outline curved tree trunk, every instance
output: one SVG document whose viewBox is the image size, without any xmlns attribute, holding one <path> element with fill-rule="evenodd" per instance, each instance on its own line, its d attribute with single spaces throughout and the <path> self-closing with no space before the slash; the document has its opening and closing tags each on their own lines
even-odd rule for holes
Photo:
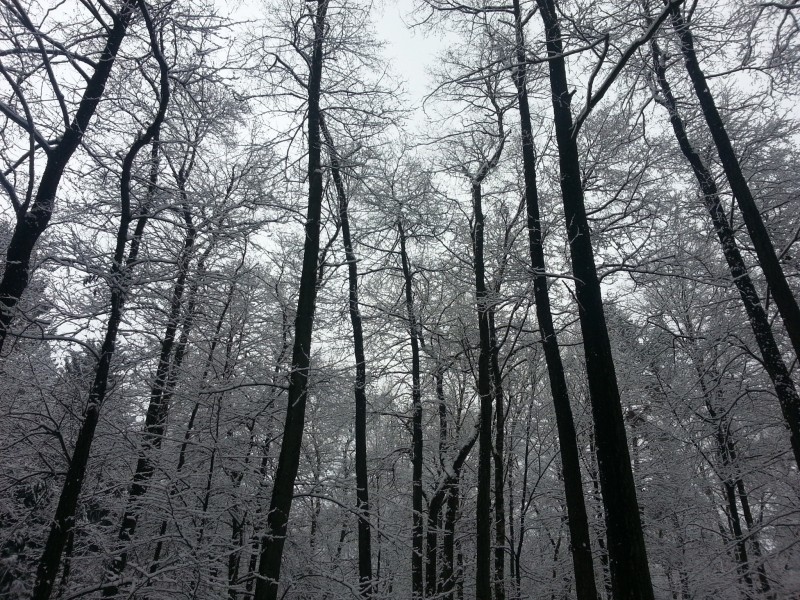
<svg viewBox="0 0 800 600">
<path fill-rule="evenodd" d="M 188 203 L 184 202 L 183 215 L 186 227 L 186 235 L 177 261 L 178 275 L 171 296 L 169 313 L 165 332 L 162 340 L 155 378 L 150 393 L 150 400 L 145 418 L 143 438 L 132 483 L 129 490 L 126 510 L 123 515 L 118 536 L 119 541 L 127 545 L 133 537 L 138 523 L 138 501 L 147 491 L 149 482 L 155 471 L 155 459 L 160 449 L 165 432 L 170 400 L 169 377 L 173 360 L 173 348 L 175 344 L 183 306 L 182 300 L 188 275 L 192 252 L 197 234 Z M 109 577 L 115 580 L 119 578 L 127 566 L 128 548 L 124 546 L 111 563 Z M 115 597 L 119 591 L 119 586 L 113 580 L 103 591 L 103 597 Z M 179 181 L 179 190 L 185 195 L 185 181 Z"/>
<path fill-rule="evenodd" d="M 141 10 L 150 34 L 152 49 L 159 63 L 161 73 L 159 106 L 156 115 L 144 134 L 137 138 L 123 160 L 120 184 L 121 213 L 112 262 L 108 278 L 111 295 L 108 321 L 85 411 L 48 537 L 38 567 L 32 596 L 32 600 L 49 600 L 69 533 L 74 526 L 76 510 L 89 459 L 92 444 L 101 409 L 107 393 L 109 375 L 130 281 L 128 269 L 137 259 L 139 247 L 138 238 L 134 237 L 126 261 L 125 254 L 132 219 L 130 187 L 134 162 L 140 150 L 157 138 L 169 100 L 169 86 L 167 68 L 146 6 L 141 3 Z M 146 206 L 154 189 L 157 170 L 151 169 Z M 135 231 L 140 236 L 149 214 L 144 210 Z M 120 27 L 118 46 L 127 24 L 127 19 Z M 91 110 L 96 109 L 97 97 Z M 112 54 L 108 62 L 114 62 Z M 157 153 L 157 143 L 153 149 Z"/>
</svg>

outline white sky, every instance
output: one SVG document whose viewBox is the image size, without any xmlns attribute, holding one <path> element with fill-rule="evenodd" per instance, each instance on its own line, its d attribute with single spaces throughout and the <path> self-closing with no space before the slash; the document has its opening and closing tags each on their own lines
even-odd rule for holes
<svg viewBox="0 0 800 600">
<path fill-rule="evenodd" d="M 385 54 L 394 72 L 404 80 L 406 89 L 413 104 L 417 105 L 425 94 L 431 90 L 430 81 L 427 74 L 427 68 L 445 46 L 445 42 L 441 34 L 426 34 L 423 27 L 408 27 L 418 20 L 413 16 L 415 0 L 387 0 L 377 5 L 375 19 L 377 37 L 387 43 Z"/>
</svg>

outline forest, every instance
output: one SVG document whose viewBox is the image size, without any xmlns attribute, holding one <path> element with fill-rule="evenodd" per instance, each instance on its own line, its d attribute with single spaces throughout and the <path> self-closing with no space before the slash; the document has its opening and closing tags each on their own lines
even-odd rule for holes
<svg viewBox="0 0 800 600">
<path fill-rule="evenodd" d="M 800 595 L 800 0 L 148 0 L 0 0 L 0 599 L 355 600 L 791 600 Z"/>
</svg>

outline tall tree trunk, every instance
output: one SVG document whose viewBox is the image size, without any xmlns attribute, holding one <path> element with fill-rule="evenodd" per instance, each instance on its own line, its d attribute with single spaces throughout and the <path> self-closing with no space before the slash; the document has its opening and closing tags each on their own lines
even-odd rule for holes
<svg viewBox="0 0 800 600">
<path fill-rule="evenodd" d="M 750 506 L 748 494 L 741 475 L 737 474 L 736 486 L 740 502 L 742 506 L 742 512 L 748 531 L 748 537 L 752 545 L 754 560 L 757 564 L 756 569 L 757 569 L 761 591 L 765 594 L 770 594 L 771 590 L 771 585 L 767 576 L 765 567 L 762 561 L 762 552 L 758 532 L 755 528 L 755 524 Z"/>
<path fill-rule="evenodd" d="M 15 207 L 17 222 L 6 252 L 5 267 L 0 284 L 0 348 L 1 352 L 14 315 L 14 310 L 29 282 L 31 257 L 37 241 L 48 225 L 53 212 L 57 191 L 66 166 L 80 144 L 101 99 L 118 52 L 137 4 L 144 9 L 143 0 L 124 0 L 118 12 L 112 14 L 113 26 L 109 29 L 105 44 L 93 74 L 88 81 L 74 117 L 55 146 L 49 148 L 43 173 L 32 205 L 23 204 Z M 35 123 L 30 123 L 30 127 L 35 127 Z"/>
<path fill-rule="evenodd" d="M 51 594 L 69 532 L 75 526 L 75 514 L 101 409 L 108 389 L 108 379 L 129 286 L 129 267 L 135 264 L 139 249 L 138 238 L 134 238 L 126 262 L 125 253 L 132 219 L 131 202 L 131 181 L 134 163 L 139 151 L 157 137 L 166 112 L 169 96 L 168 68 L 163 56 L 147 9 L 143 3 L 139 5 L 150 35 L 151 46 L 161 71 L 159 106 L 155 117 L 144 133 L 136 139 L 123 160 L 120 183 L 120 195 L 121 211 L 112 263 L 108 277 L 110 292 L 110 313 L 84 415 L 67 471 L 54 518 L 38 566 L 31 600 L 48 600 Z M 107 59 L 111 64 L 130 18 L 130 6 L 126 4 L 122 15 L 117 17 L 112 34 L 117 30 L 118 41 Z M 84 127 L 96 108 L 102 88 L 108 76 L 107 71 L 105 77 L 99 80 L 97 97 L 87 104 L 81 103 L 76 121 L 82 110 L 91 112 L 85 117 Z M 49 219 L 58 178 L 55 180 L 49 202 L 45 202 L 48 209 L 40 234 Z M 151 169 L 146 206 L 155 187 L 156 169 Z M 144 210 L 135 231 L 140 234 L 149 215 Z M 0 296 L 8 307 L 8 295 L 3 294 L 3 283 L 0 283 Z M 77 136 L 75 146 L 80 141 L 82 131 L 67 134 Z M 10 321 L 3 322 L 0 316 L 0 329 L 4 331 Z M 35 203 L 32 211 L 40 215 L 44 214 Z M 24 273 L 24 283 L 27 284 L 27 262 L 26 268 L 16 274 Z M 28 261 L 35 237 L 28 248 Z M 8 265 L 2 282 L 9 276 Z M 64 171 L 62 163 L 58 176 Z M 97 68 L 96 75 L 103 69 Z"/>
<path fill-rule="evenodd" d="M 788 429 L 795 460 L 800 467 L 800 399 L 775 339 L 767 316 L 740 252 L 732 229 L 728 222 L 713 176 L 689 141 L 684 123 L 677 109 L 677 104 L 666 77 L 666 64 L 657 43 L 652 39 L 651 46 L 654 70 L 661 92 L 660 100 L 669 111 L 673 131 L 683 154 L 691 166 L 702 192 L 704 204 L 711 218 L 732 278 L 741 298 L 762 357 L 762 362 L 773 384 Z"/>
<path fill-rule="evenodd" d="M 358 297 L 358 266 L 351 239 L 348 209 L 348 200 L 341 172 L 340 161 L 337 150 L 324 119 L 321 114 L 320 127 L 328 147 L 331 164 L 331 171 L 338 198 L 343 245 L 348 266 L 349 300 L 349 310 L 353 334 L 353 341 L 356 366 L 355 397 L 355 451 L 356 493 L 358 517 L 358 558 L 360 590 L 361 596 L 366 599 L 371 598 L 373 591 L 371 555 L 371 537 L 369 515 L 366 422 L 367 413 L 366 380 L 366 364 L 362 322 Z"/>
<path fill-rule="evenodd" d="M 430 598 L 438 593 L 440 586 L 440 567 L 439 563 L 440 543 L 444 522 L 442 507 L 446 500 L 447 489 L 443 489 L 443 499 L 438 502 L 437 511 L 433 510 L 436 496 L 429 502 L 427 536 L 426 541 L 425 589 L 426 598 Z M 445 461 L 447 460 L 448 436 L 447 411 L 443 377 L 447 367 L 438 364 L 434 372 L 435 387 L 438 404 L 439 424 L 439 451 L 440 475 L 443 481 L 447 475 L 445 469 Z"/>
<path fill-rule="evenodd" d="M 653 600 L 653 591 L 628 447 L 616 374 L 604 312 L 600 284 L 596 269 L 582 186 L 579 154 L 570 106 L 572 94 L 567 79 L 561 31 L 554 0 L 536 0 L 545 28 L 548 60 L 566 226 L 570 249 L 596 436 L 601 487 L 605 509 L 612 584 L 615 600 Z"/>
<path fill-rule="evenodd" d="M 505 555 L 506 537 L 504 496 L 505 474 L 504 446 L 505 436 L 505 406 L 501 371 L 499 361 L 499 350 L 495 322 L 495 310 L 490 306 L 488 313 L 488 320 L 490 340 L 490 360 L 495 408 L 495 437 L 493 454 L 494 462 L 494 513 L 495 517 L 494 580 L 494 592 L 496 600 L 505 600 Z"/>
<path fill-rule="evenodd" d="M 740 210 L 763 272 L 790 338 L 796 356 L 800 360 L 800 308 L 794 295 L 789 286 L 771 240 L 744 174 L 696 54 L 693 35 L 677 4 L 670 4 L 670 13 L 673 27 L 679 39 L 686 68 L 717 150 L 725 173 Z M 800 462 L 800 439 L 796 439 L 800 432 L 792 429 L 795 458 Z"/>
<path fill-rule="evenodd" d="M 494 106 L 497 123 L 497 144 L 491 156 L 484 161 L 470 178 L 473 219 L 471 233 L 473 252 L 473 264 L 479 337 L 478 380 L 478 392 L 480 400 L 480 415 L 478 459 L 476 562 L 476 600 L 492 600 L 492 504 L 491 500 L 493 443 L 492 430 L 493 390 L 500 397 L 502 391 L 498 364 L 493 378 L 493 351 L 491 319 L 492 306 L 485 274 L 484 241 L 485 220 L 482 203 L 482 184 L 486 177 L 498 165 L 505 143 L 505 135 L 502 111 L 496 101 L 493 90 L 489 87 L 486 94 Z M 502 528 L 495 521 L 495 530 L 505 536 L 503 523 Z M 504 557 L 501 553 L 499 559 L 501 571 Z M 498 418 L 498 426 L 502 428 L 502 414 Z M 503 509 L 500 505 L 500 515 L 503 519 Z M 498 540 L 498 544 L 505 544 L 504 540 Z M 499 438 L 502 444 L 502 432 Z M 502 409 L 502 398 L 499 402 Z"/>
<path fill-rule="evenodd" d="M 525 46 L 520 0 L 513 0 L 516 32 L 516 50 L 517 62 L 514 80 L 517 92 L 522 134 L 523 169 L 529 238 L 529 251 L 534 283 L 534 297 L 538 324 L 549 377 L 551 393 L 554 405 L 566 500 L 577 600 L 597 600 L 598 594 L 595 581 L 588 520 L 581 477 L 577 438 L 565 375 L 551 310 L 546 271 L 536 172 L 536 156 L 528 97 Z"/>
<path fill-rule="evenodd" d="M 491 558 L 492 546 L 491 525 L 492 519 L 491 490 L 492 417 L 491 362 L 491 347 L 488 315 L 489 301 L 485 282 L 483 249 L 484 235 L 484 219 L 482 209 L 482 192 L 480 180 L 472 183 L 472 196 L 474 224 L 472 234 L 477 311 L 479 332 L 478 387 L 480 402 L 480 424 L 477 505 L 476 574 L 476 600 L 492 600 L 492 585 Z"/>
<path fill-rule="evenodd" d="M 165 433 L 168 414 L 169 384 L 169 377 L 175 343 L 183 307 L 183 297 L 193 249 L 197 234 L 189 206 L 184 197 L 183 216 L 186 227 L 185 239 L 177 261 L 178 275 L 171 294 L 170 307 L 165 332 L 162 340 L 155 378 L 151 389 L 150 400 L 146 413 L 143 438 L 132 483 L 129 490 L 127 506 L 121 522 L 118 538 L 124 545 L 121 549 L 120 554 L 114 558 L 110 566 L 108 576 L 113 579 L 103 590 L 103 597 L 114 597 L 120 591 L 116 581 L 123 573 L 127 564 L 128 552 L 127 544 L 133 539 L 138 522 L 138 502 L 146 493 L 149 482 L 155 471 L 155 460 L 160 448 Z M 178 182 L 180 193 L 185 196 L 185 180 Z"/>
<path fill-rule="evenodd" d="M 401 260 L 404 279 L 405 300 L 409 323 L 410 343 L 412 355 L 412 510 L 412 599 L 420 600 L 424 597 L 423 548 L 424 541 L 423 494 L 422 485 L 423 455 L 420 352 L 417 322 L 413 299 L 413 278 L 406 246 L 407 237 L 402 222 L 398 220 L 397 224 L 399 236 Z"/>
<path fill-rule="evenodd" d="M 311 351 L 311 344 L 317 288 L 317 267 L 319 253 L 323 183 L 321 157 L 320 114 L 320 93 L 323 57 L 323 48 L 328 0 L 318 0 L 313 24 L 315 29 L 308 86 L 308 164 L 309 194 L 302 269 L 296 319 L 286 417 L 267 521 L 267 531 L 262 538 L 259 565 L 259 576 L 255 589 L 254 600 L 277 600 L 281 563 L 295 483 L 299 465 L 304 425 Z"/>
<path fill-rule="evenodd" d="M 80 428 L 49 534 L 38 566 L 37 575 L 32 598 L 36 600 L 47 600 L 50 596 L 55 578 L 58 571 L 61 555 L 69 532 L 74 526 L 75 513 L 101 408 L 106 396 L 111 362 L 114 354 L 119 326 L 121 322 L 125 298 L 124 280 L 125 274 L 121 266 L 123 262 L 129 219 L 123 215 L 117 237 L 117 247 L 110 276 L 111 298 L 111 310 L 107 323 L 104 339 L 84 415 L 84 420 Z"/>
<path fill-rule="evenodd" d="M 233 278 L 219 317 L 216 322 L 208 353 L 205 360 L 203 370 L 199 382 L 199 389 L 201 393 L 206 387 L 210 371 L 212 367 L 215 353 L 220 340 L 220 333 L 226 317 L 232 303 L 236 288 L 236 278 L 243 267 L 246 256 L 246 249 L 240 262 L 234 272 Z M 175 473 L 177 478 L 185 466 L 188 447 L 194 431 L 194 424 L 201 405 L 199 399 L 194 405 L 189 417 L 182 443 L 179 449 L 178 460 Z M 163 539 L 168 527 L 168 520 L 163 520 L 159 529 L 160 533 L 154 552 L 154 556 L 150 565 L 149 572 L 154 573 L 158 568 L 163 548 Z M 178 493 L 177 479 L 170 488 L 169 495 L 173 496 Z M 228 341 L 228 345 L 232 344 L 233 338 L 233 327 Z"/>
</svg>

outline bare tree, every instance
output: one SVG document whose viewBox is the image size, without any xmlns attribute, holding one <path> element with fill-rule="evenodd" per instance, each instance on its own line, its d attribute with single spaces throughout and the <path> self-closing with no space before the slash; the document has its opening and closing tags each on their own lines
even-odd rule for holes
<svg viewBox="0 0 800 600">
<path fill-rule="evenodd" d="M 131 179 L 135 160 L 140 150 L 149 144 L 157 135 L 166 114 L 169 98 L 168 66 L 161 51 L 160 43 L 146 7 L 142 5 L 141 10 L 148 28 L 153 55 L 159 65 L 160 77 L 159 101 L 158 110 L 149 127 L 133 144 L 124 159 L 120 184 L 121 213 L 114 254 L 108 276 L 111 295 L 111 309 L 84 417 L 69 464 L 57 509 L 39 565 L 33 595 L 38 600 L 47 600 L 51 594 L 68 534 L 74 526 L 75 513 L 101 409 L 107 392 L 109 375 L 129 284 L 128 267 L 137 260 L 139 243 L 131 243 L 127 258 L 125 254 L 130 239 L 129 230 L 134 215 L 131 204 Z M 155 188 L 157 171 L 152 169 L 147 194 L 152 194 Z M 137 229 L 140 234 L 149 215 L 146 209 L 139 218 Z"/>
<path fill-rule="evenodd" d="M 287 409 L 280 454 L 274 480 L 267 525 L 268 530 L 262 538 L 257 582 L 254 596 L 256 600 L 275 600 L 277 596 L 281 563 L 300 456 L 306 406 L 317 283 L 323 186 L 321 154 L 322 144 L 320 129 L 320 92 L 322 76 L 328 0 L 320 0 L 311 15 L 314 33 L 308 83 L 308 170 L 309 190 L 301 280 L 296 318 Z"/>
<path fill-rule="evenodd" d="M 718 153 L 723 168 L 755 249 L 761 267 L 790 338 L 796 357 L 800 360 L 800 307 L 789 285 L 753 194 L 742 170 L 741 165 L 698 58 L 693 34 L 678 5 L 667 3 L 670 9 L 670 16 L 673 28 L 678 38 L 686 69 Z M 792 430 L 793 446 L 796 457 L 800 462 L 800 429 L 790 424 Z"/>
<path fill-rule="evenodd" d="M 653 69 L 659 92 L 657 99 L 667 108 L 674 135 L 685 158 L 690 165 L 703 195 L 703 202 L 710 216 L 733 281 L 739 292 L 762 356 L 764 367 L 773 383 L 789 432 L 795 460 L 800 466 L 800 401 L 793 381 L 774 337 L 768 317 L 762 305 L 757 291 L 752 281 L 721 202 L 714 176 L 691 144 L 670 85 L 666 77 L 666 60 L 657 42 L 651 39 Z"/>
<path fill-rule="evenodd" d="M 536 0 L 545 29 L 548 62 L 561 180 L 561 187 L 579 314 L 594 421 L 600 476 L 607 529 L 609 555 L 614 595 L 618 598 L 652 600 L 653 591 L 627 441 L 620 396 L 603 305 L 602 294 L 594 257 L 582 186 L 579 151 L 575 134 L 580 121 L 574 122 L 570 106 L 572 96 L 567 77 L 562 33 L 559 17 L 554 0 Z"/>
<path fill-rule="evenodd" d="M 565 491 L 577 596 L 581 600 L 595 600 L 598 596 L 595 580 L 590 537 L 581 477 L 577 439 L 565 374 L 552 314 L 547 278 L 536 171 L 536 153 L 527 88 L 527 67 L 523 17 L 519 0 L 514 0 L 515 62 L 512 73 L 516 89 L 522 135 L 522 153 L 530 260 L 533 275 L 534 297 L 542 344 L 547 365 L 558 430 L 559 443 Z"/>
<path fill-rule="evenodd" d="M 104 35 L 104 47 L 96 61 L 77 54 L 49 32 L 39 29 L 33 21 L 41 16 L 29 14 L 21 2 L 4 2 L 7 20 L 14 22 L 25 35 L 11 38 L 12 45 L 8 55 L 24 58 L 31 54 L 38 55 L 60 110 L 61 122 L 54 126 L 59 133 L 52 140 L 36 120 L 22 84 L 29 76 L 24 60 L 19 69 L 0 63 L 0 70 L 10 90 L 9 102 L 0 104 L 0 111 L 8 123 L 20 128 L 28 141 L 27 151 L 0 176 L 0 183 L 9 197 L 16 216 L 16 226 L 6 251 L 4 272 L 0 284 L 0 351 L 4 343 L 15 314 L 14 310 L 29 282 L 31 257 L 38 239 L 48 226 L 54 209 L 56 197 L 66 166 L 81 143 L 99 104 L 119 50 L 137 6 L 145 11 L 143 0 L 124 0 L 116 11 L 104 4 L 100 6 L 106 18 L 93 6 L 89 11 Z M 63 56 L 86 82 L 86 86 L 71 117 L 68 101 L 57 78 L 53 62 Z M 12 178 L 23 165 L 27 165 L 28 171 L 20 177 L 26 190 L 20 194 Z M 42 153 L 46 159 L 37 185 L 35 181 L 37 159 Z M 28 36 L 33 38 L 33 47 L 22 46 L 21 41 Z M 81 63 L 94 67 L 91 76 L 84 72 Z M 105 18 L 110 19 L 111 25 L 106 24 Z"/>
<path fill-rule="evenodd" d="M 356 363 L 355 398 L 355 453 L 356 489 L 358 516 L 358 559 L 360 590 L 361 596 L 368 600 L 373 594 L 373 584 L 371 538 L 369 508 L 366 423 L 367 419 L 366 372 L 366 360 L 364 346 L 363 326 L 358 298 L 358 266 L 351 235 L 348 208 L 349 200 L 343 178 L 341 160 L 336 146 L 323 116 L 320 117 L 320 127 L 327 146 L 330 160 L 331 175 L 336 189 L 344 250 L 348 266 L 348 303 L 353 335 L 354 354 Z"/>
</svg>

